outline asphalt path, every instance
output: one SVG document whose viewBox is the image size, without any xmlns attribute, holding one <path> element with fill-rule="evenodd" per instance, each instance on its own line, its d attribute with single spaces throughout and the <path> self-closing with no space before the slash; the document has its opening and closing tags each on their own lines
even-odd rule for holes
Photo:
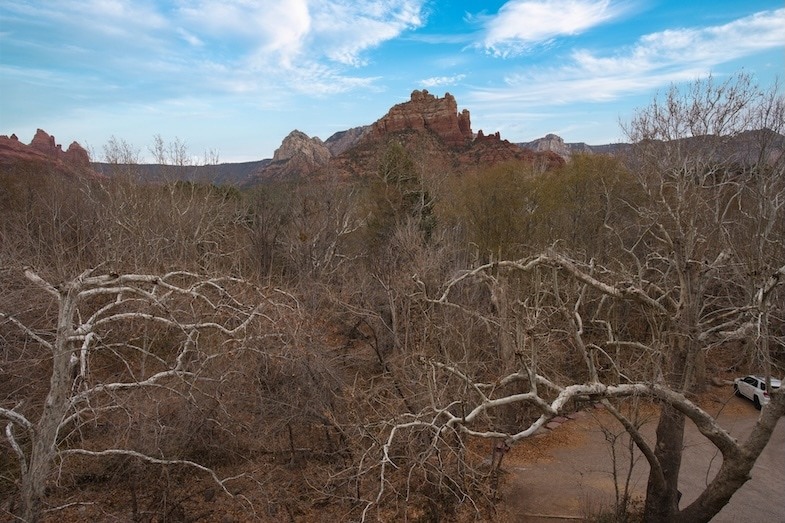
<svg viewBox="0 0 785 523">
<path fill-rule="evenodd" d="M 566 421 L 550 433 L 531 440 L 529 445 L 550 447 L 545 457 L 530 460 L 524 450 L 516 457 L 514 448 L 503 467 L 507 475 L 501 495 L 506 519 L 527 523 L 579 520 L 612 509 L 615 497 L 613 456 L 608 440 L 619 434 L 616 449 L 617 476 L 625 479 L 630 456 L 625 451 L 627 438 L 608 412 L 591 410 L 582 414 L 578 419 Z M 712 521 L 721 523 L 741 521 L 785 522 L 785 419 L 780 419 L 771 439 L 751 471 L 751 477 Z M 681 506 L 686 506 L 699 495 L 720 467 L 722 458 L 718 450 L 688 420 L 685 432 L 685 444 L 679 486 L 682 493 Z M 732 391 L 728 388 L 715 395 L 713 408 L 704 406 L 715 414 L 723 427 L 739 440 L 747 438 L 760 414 L 749 401 L 732 396 Z M 641 501 L 645 493 L 649 465 L 636 449 L 630 480 L 630 489 Z M 649 444 L 653 442 L 656 419 L 652 416 L 642 429 Z M 548 438 L 556 438 L 558 430 L 564 432 L 559 439 L 566 442 L 552 448 L 547 443 Z"/>
</svg>

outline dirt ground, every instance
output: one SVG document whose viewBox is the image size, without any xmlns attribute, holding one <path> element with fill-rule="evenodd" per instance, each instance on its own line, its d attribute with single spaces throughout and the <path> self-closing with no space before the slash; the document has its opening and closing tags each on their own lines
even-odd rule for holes
<svg viewBox="0 0 785 523">
<path fill-rule="evenodd" d="M 549 433 L 531 439 L 514 448 L 504 460 L 505 481 L 501 490 L 502 503 L 507 520 L 528 523 L 580 520 L 612 510 L 615 497 L 613 474 L 613 458 L 609 442 L 618 434 L 616 455 L 622 478 L 626 477 L 630 454 L 625 451 L 628 440 L 608 412 L 599 409 L 581 411 L 574 419 L 568 419 Z M 769 443 L 751 471 L 751 478 L 734 496 L 713 521 L 720 523 L 738 521 L 785 521 L 785 420 L 781 419 Z M 688 421 L 685 437 L 685 449 L 680 477 L 681 506 L 685 506 L 695 499 L 720 467 L 722 459 L 715 447 L 699 433 L 693 424 Z M 759 414 L 750 401 L 734 397 L 730 386 L 715 389 L 703 398 L 702 407 L 717 416 L 724 428 L 737 438 L 745 438 L 750 432 Z M 631 490 L 641 506 L 646 487 L 648 465 L 636 449 L 633 455 L 635 460 L 629 482 Z M 643 430 L 648 442 L 653 440 L 656 418 L 653 413 L 648 415 Z"/>
</svg>

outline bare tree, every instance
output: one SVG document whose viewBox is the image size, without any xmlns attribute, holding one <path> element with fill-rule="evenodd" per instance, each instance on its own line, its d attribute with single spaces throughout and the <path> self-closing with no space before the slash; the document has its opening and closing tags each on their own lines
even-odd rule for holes
<svg viewBox="0 0 785 523">
<path fill-rule="evenodd" d="M 719 83 L 711 78 L 693 83 L 687 90 L 673 88 L 636 115 L 626 132 L 637 145 L 629 162 L 647 198 L 638 209 L 637 231 L 630 238 L 639 245 L 646 244 L 646 250 L 637 250 L 632 242 L 625 242 L 626 257 L 638 267 L 638 281 L 658 286 L 663 293 L 657 300 L 670 311 L 662 363 L 663 382 L 684 393 L 704 388 L 707 376 L 707 351 L 736 338 L 752 340 L 751 348 L 763 364 L 759 370 L 768 375 L 772 373 L 768 329 L 772 303 L 770 278 L 780 278 L 785 251 L 783 223 L 785 199 L 785 159 L 773 137 L 785 130 L 785 102 L 776 89 L 766 92 L 759 90 L 747 75 L 739 75 Z M 664 409 L 658 427 L 657 459 L 663 464 L 664 485 L 650 477 L 646 510 L 649 519 L 670 520 L 678 511 L 678 477 L 685 417 L 675 410 Z M 684 511 L 692 517 L 699 517 L 694 509 Z"/>
<path fill-rule="evenodd" d="M 117 177 L 124 177 L 130 179 L 135 179 L 138 175 L 138 165 L 140 161 L 140 150 L 125 140 L 111 136 L 107 143 L 103 145 L 104 162 L 110 165 L 110 175 Z"/>
<path fill-rule="evenodd" d="M 7 312 L 0 312 L 1 325 L 14 326 L 29 340 L 46 350 L 51 367 L 48 391 L 42 401 L 20 398 L 15 405 L 0 406 L 0 416 L 6 420 L 5 435 L 18 460 L 21 473 L 22 520 L 39 521 L 45 501 L 47 484 L 56 461 L 73 456 L 126 456 L 153 464 L 191 467 L 209 477 L 228 495 L 227 483 L 233 478 L 220 478 L 214 470 L 192 460 L 163 455 L 160 447 L 154 455 L 131 448 L 92 448 L 79 446 L 78 433 L 101 416 L 119 409 L 120 397 L 144 390 L 169 392 L 176 395 L 191 394 L 206 381 L 222 381 L 222 376 L 208 371 L 216 361 L 230 357 L 257 337 L 276 336 L 273 325 L 267 333 L 259 328 L 264 322 L 273 322 L 279 306 L 245 281 L 232 278 L 211 278 L 185 272 L 172 272 L 158 276 L 149 274 L 96 274 L 94 270 L 86 271 L 70 281 L 53 284 L 28 267 L 23 276 L 37 288 L 50 296 L 57 310 L 53 325 L 42 329 L 30 327 L 25 321 Z M 140 337 L 135 331 L 148 328 L 162 329 L 165 345 L 134 342 Z M 283 301 L 292 301 L 285 293 L 274 293 Z"/>
</svg>

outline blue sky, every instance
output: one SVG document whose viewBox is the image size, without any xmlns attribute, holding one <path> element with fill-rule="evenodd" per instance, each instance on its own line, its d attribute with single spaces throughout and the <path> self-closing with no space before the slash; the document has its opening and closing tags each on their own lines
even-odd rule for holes
<svg viewBox="0 0 785 523">
<path fill-rule="evenodd" d="M 156 133 L 168 141 L 180 138 L 195 157 L 214 149 L 223 161 L 246 161 L 270 157 L 285 135 L 295 128 L 324 140 L 337 131 L 374 122 L 393 105 L 407 100 L 412 90 L 425 88 L 435 95 L 454 94 L 461 109 L 470 109 L 474 131 L 497 132 L 513 142 L 528 141 L 554 132 L 569 142 L 607 143 L 623 140 L 619 125 L 667 86 L 712 74 L 719 78 L 744 69 L 766 87 L 785 74 L 785 8 L 782 1 L 586 0 L 433 1 L 429 0 L 77 0 L 17 0 L 0 2 L 0 134 L 16 133 L 26 143 L 40 126 L 66 145 L 74 140 L 90 147 L 100 161 L 103 146 L 112 135 L 137 146 L 145 157 Z"/>
</svg>

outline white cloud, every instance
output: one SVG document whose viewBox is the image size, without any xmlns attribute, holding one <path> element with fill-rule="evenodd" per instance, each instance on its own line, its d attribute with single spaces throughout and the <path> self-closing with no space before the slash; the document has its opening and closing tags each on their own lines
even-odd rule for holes
<svg viewBox="0 0 785 523">
<path fill-rule="evenodd" d="M 204 46 L 204 42 L 196 36 L 182 28 L 179 28 L 177 31 L 181 38 L 192 46 L 196 47 L 200 47 Z"/>
<path fill-rule="evenodd" d="M 181 8 L 177 13 L 186 30 L 191 34 L 235 41 L 239 48 L 250 48 L 253 54 L 265 56 L 272 62 L 276 61 L 285 66 L 290 66 L 293 60 L 301 53 L 304 42 L 311 29 L 311 18 L 307 0 L 296 0 L 253 2 L 242 0 L 223 1 L 211 0 L 200 0 L 200 2 Z"/>
<path fill-rule="evenodd" d="M 312 96 L 321 96 L 340 93 L 359 88 L 370 88 L 374 82 L 379 79 L 375 77 L 358 77 L 338 73 L 329 67 L 315 62 L 303 64 L 294 70 L 289 72 L 287 83 L 296 91 Z"/>
<path fill-rule="evenodd" d="M 670 83 L 691 80 L 707 74 L 718 65 L 762 51 L 785 46 L 782 36 L 782 29 L 785 25 L 785 8 L 774 11 L 760 12 L 724 25 L 693 29 L 674 29 L 643 36 L 631 47 L 611 56 L 600 56 L 588 50 L 573 51 L 571 62 L 561 67 L 534 70 L 527 73 L 511 75 L 506 78 L 506 87 L 476 90 L 471 95 L 475 101 L 490 103 L 518 103 L 542 105 L 554 105 L 585 101 L 610 101 L 626 95 L 647 92 Z"/>
<path fill-rule="evenodd" d="M 397 37 L 405 31 L 420 27 L 423 23 L 422 0 L 408 0 L 386 1 L 373 0 L 362 2 L 342 0 L 344 1 L 316 1 L 313 6 L 314 34 L 314 41 L 323 47 L 326 57 L 338 63 L 355 66 L 362 65 L 365 61 L 360 57 L 363 51 L 373 48 L 386 41 Z"/>
<path fill-rule="evenodd" d="M 599 74 L 610 72 L 614 73 L 655 71 L 664 68 L 681 64 L 705 67 L 739 58 L 762 50 L 779 47 L 785 47 L 782 31 L 785 26 L 785 8 L 776 11 L 762 12 L 719 26 L 697 29 L 673 29 L 644 36 L 627 54 L 608 57 L 598 57 L 587 51 L 577 51 L 573 56 L 576 63 L 582 70 Z"/>
<path fill-rule="evenodd" d="M 201 41 L 214 40 L 230 53 L 229 57 L 221 57 L 220 75 L 211 78 L 214 85 L 239 93 L 264 92 L 274 86 L 293 91 L 319 95 L 336 93 L 369 86 L 378 79 L 349 74 L 346 70 L 366 64 L 365 52 L 401 35 L 405 31 L 419 27 L 423 24 L 423 0 L 268 0 L 259 2 L 248 0 L 198 0 L 176 11 L 176 20 L 188 34 Z"/>
<path fill-rule="evenodd" d="M 400 35 L 404 31 L 419 27 L 423 24 L 422 8 L 424 0 L 366 0 L 362 1 L 340 0 L 269 0 L 262 2 L 253 2 L 246 0 L 200 0 L 197 4 L 182 8 L 178 13 L 189 24 L 188 31 L 195 33 L 204 32 L 212 36 L 244 39 L 256 64 L 273 64 L 296 68 L 300 60 L 307 62 L 314 59 L 326 59 L 340 65 L 358 66 L 363 64 L 362 53 Z"/>
<path fill-rule="evenodd" d="M 452 76 L 447 76 L 433 77 L 422 80 L 419 82 L 422 87 L 431 88 L 441 86 L 445 86 L 454 85 L 460 82 L 467 76 L 463 74 L 459 74 Z"/>
<path fill-rule="evenodd" d="M 510 0 L 501 7 L 497 15 L 485 21 L 485 33 L 480 45 L 492 54 L 503 57 L 519 54 L 537 44 L 545 43 L 558 36 L 579 34 L 590 28 L 608 21 L 619 16 L 625 10 L 607 0 L 597 1 L 591 0 Z"/>
</svg>

